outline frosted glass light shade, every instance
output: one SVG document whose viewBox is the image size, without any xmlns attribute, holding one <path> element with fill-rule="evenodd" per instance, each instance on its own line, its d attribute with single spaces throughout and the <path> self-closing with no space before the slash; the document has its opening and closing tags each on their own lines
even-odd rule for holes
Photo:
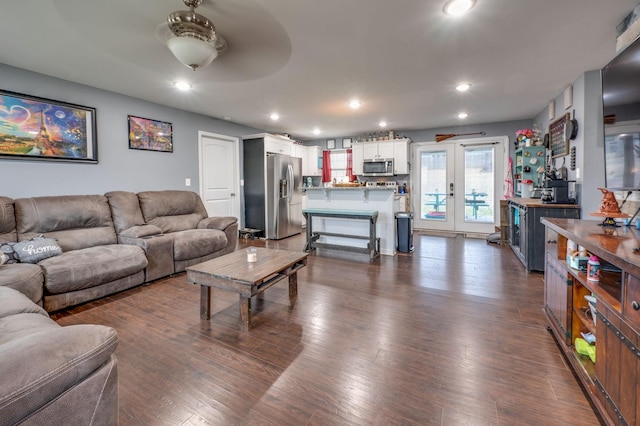
<svg viewBox="0 0 640 426">
<path fill-rule="evenodd" d="M 218 56 L 218 52 L 213 45 L 202 40 L 191 37 L 184 36 L 180 37 L 175 37 L 167 40 L 167 47 L 180 62 L 194 70 L 207 66 Z"/>
</svg>

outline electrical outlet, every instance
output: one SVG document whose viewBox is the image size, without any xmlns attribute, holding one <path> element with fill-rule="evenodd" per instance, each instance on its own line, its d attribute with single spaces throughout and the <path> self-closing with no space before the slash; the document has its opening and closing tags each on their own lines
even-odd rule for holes
<svg viewBox="0 0 640 426">
<path fill-rule="evenodd" d="M 191 180 L 190 178 L 186 178 L 185 181 L 185 185 L 186 187 L 190 187 L 191 185 Z"/>
<path fill-rule="evenodd" d="M 575 172 L 576 176 L 576 179 L 580 179 L 580 168 L 576 168 Z"/>
</svg>

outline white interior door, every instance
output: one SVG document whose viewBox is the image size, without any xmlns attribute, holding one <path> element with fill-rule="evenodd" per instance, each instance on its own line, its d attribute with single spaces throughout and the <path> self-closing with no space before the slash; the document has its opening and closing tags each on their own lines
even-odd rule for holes
<svg viewBox="0 0 640 426">
<path fill-rule="evenodd" d="M 239 142 L 238 138 L 204 132 L 199 132 L 200 195 L 209 216 L 236 216 L 240 222 L 239 177 Z"/>
<path fill-rule="evenodd" d="M 502 183 L 504 172 L 504 150 L 508 142 L 507 136 L 498 138 L 481 138 L 440 143 L 430 143 L 416 144 L 417 171 L 413 187 L 418 189 L 418 195 L 413 197 L 415 216 L 415 227 L 425 229 L 475 233 L 493 233 L 499 220 L 499 201 L 502 196 Z"/>
</svg>

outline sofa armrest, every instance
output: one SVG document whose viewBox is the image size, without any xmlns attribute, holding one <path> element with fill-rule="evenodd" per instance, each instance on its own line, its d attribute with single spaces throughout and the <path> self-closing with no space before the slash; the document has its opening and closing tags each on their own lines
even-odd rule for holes
<svg viewBox="0 0 640 426">
<path fill-rule="evenodd" d="M 15 424 L 45 406 L 91 374 L 111 359 L 117 345 L 118 338 L 115 330 L 109 327 L 98 325 L 70 325 L 72 326 L 51 328 L 47 325 L 43 330 L 3 343 L 0 347 L 2 358 L 0 365 L 0 419 L 8 424 Z M 31 322 L 30 318 L 17 315 L 12 318 L 13 322 Z"/>
<path fill-rule="evenodd" d="M 142 248 L 145 252 L 148 263 L 145 269 L 145 282 L 149 282 L 164 277 L 172 275 L 175 271 L 174 262 L 174 253 L 173 238 L 168 234 L 154 233 L 154 234 L 138 237 L 117 236 L 120 244 L 134 245 Z M 139 227 L 134 227 L 129 229 L 138 228 L 151 227 L 160 230 L 158 227 L 151 225 L 146 225 Z"/>
<path fill-rule="evenodd" d="M 198 224 L 197 229 L 216 229 L 224 231 L 230 226 L 237 223 L 237 218 L 228 216 L 222 216 L 218 217 L 210 217 L 202 219 Z"/>
<path fill-rule="evenodd" d="M 142 238 L 160 234 L 162 234 L 162 230 L 158 227 L 154 225 L 136 225 L 138 226 L 133 226 L 121 232 L 118 236 L 126 238 Z"/>
</svg>

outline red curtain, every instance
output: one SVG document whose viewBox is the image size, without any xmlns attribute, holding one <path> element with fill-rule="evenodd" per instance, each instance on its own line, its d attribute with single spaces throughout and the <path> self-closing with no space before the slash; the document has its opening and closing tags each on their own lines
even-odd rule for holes
<svg viewBox="0 0 640 426">
<path fill-rule="evenodd" d="M 323 159 L 322 168 L 322 182 L 331 182 L 332 180 L 331 174 L 330 155 L 330 151 L 328 150 L 323 150 L 322 161 Z"/>
<path fill-rule="evenodd" d="M 353 174 L 353 162 L 352 149 L 347 149 L 346 151 L 347 155 L 346 170 L 346 174 L 348 178 L 349 182 L 354 182 L 357 180 L 357 176 Z"/>
</svg>

